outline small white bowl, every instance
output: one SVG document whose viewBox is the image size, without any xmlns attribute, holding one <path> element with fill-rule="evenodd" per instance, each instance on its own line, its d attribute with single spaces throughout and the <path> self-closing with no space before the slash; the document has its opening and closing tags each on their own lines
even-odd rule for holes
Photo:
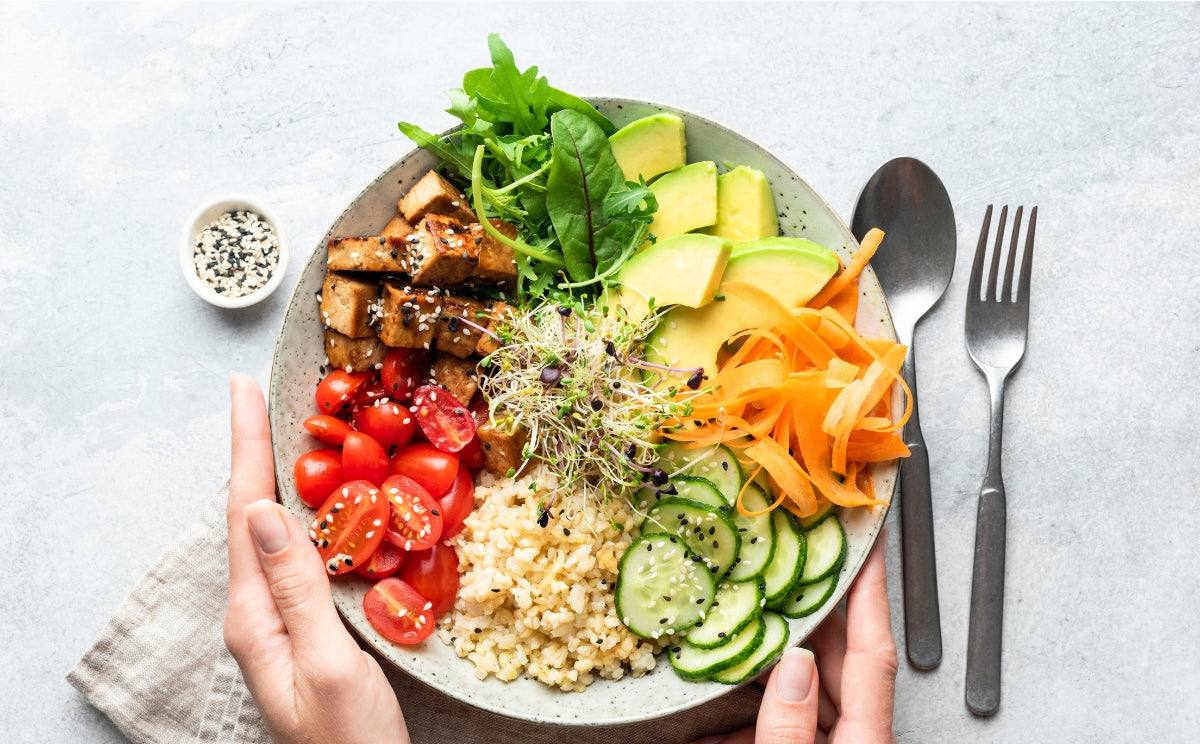
<svg viewBox="0 0 1200 744">
<path fill-rule="evenodd" d="M 193 291 L 205 301 L 222 308 L 241 308 L 255 304 L 272 294 L 281 283 L 287 270 L 289 251 L 287 238 L 281 222 L 268 206 L 255 198 L 238 194 L 217 196 L 200 205 L 192 214 L 184 226 L 180 246 L 180 266 L 185 279 Z M 203 229 L 227 212 L 244 210 L 254 212 L 263 218 L 275 232 L 278 244 L 278 260 L 275 270 L 265 285 L 252 293 L 238 297 L 229 297 L 219 294 L 197 274 L 193 258 L 194 247 Z"/>
</svg>

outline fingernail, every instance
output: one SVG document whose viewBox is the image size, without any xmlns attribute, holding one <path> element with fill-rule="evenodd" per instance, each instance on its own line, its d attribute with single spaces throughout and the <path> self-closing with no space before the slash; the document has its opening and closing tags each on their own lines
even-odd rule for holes
<svg viewBox="0 0 1200 744">
<path fill-rule="evenodd" d="M 251 503 L 243 509 L 252 535 L 262 552 L 268 554 L 272 554 L 282 551 L 290 542 L 290 537 L 287 526 L 278 508 L 271 502 L 263 500 Z"/>
<path fill-rule="evenodd" d="M 810 691 L 814 667 L 814 659 L 811 652 L 797 646 L 786 651 L 781 662 L 777 682 L 777 692 L 784 701 L 791 702 L 803 702 L 808 696 Z"/>
</svg>

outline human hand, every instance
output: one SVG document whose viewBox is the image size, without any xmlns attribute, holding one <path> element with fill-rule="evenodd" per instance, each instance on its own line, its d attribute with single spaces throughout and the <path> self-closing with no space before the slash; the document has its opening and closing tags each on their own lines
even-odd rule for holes
<svg viewBox="0 0 1200 744">
<path fill-rule="evenodd" d="M 226 646 L 237 661 L 275 744 L 334 741 L 344 744 L 408 744 L 409 739 L 397 698 L 378 663 L 360 648 L 343 625 L 331 599 L 329 579 L 321 559 L 299 524 L 275 500 L 274 472 L 268 420 L 261 390 L 250 377 L 234 373 L 230 378 L 232 443 L 231 476 L 227 513 L 229 556 L 229 598 L 223 630 Z"/>
<path fill-rule="evenodd" d="M 898 659 L 890 625 L 883 547 L 886 542 L 886 532 L 879 539 L 848 593 L 846 613 L 836 609 L 808 640 L 814 652 L 798 647 L 788 650 L 771 673 L 764 692 L 756 726 L 738 730 L 724 737 L 709 737 L 695 744 L 883 744 L 896 741 L 891 729 Z"/>
</svg>

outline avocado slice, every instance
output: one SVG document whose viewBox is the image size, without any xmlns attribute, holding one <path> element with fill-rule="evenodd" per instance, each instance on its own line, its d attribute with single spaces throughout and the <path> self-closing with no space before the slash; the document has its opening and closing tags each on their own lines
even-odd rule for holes
<svg viewBox="0 0 1200 744">
<path fill-rule="evenodd" d="M 714 224 L 717 218 L 717 169 L 714 161 L 704 161 L 684 166 L 661 176 L 649 186 L 657 200 L 657 210 L 649 231 L 660 240 Z"/>
<path fill-rule="evenodd" d="M 633 323 L 639 323 L 650 310 L 648 300 L 653 297 L 656 307 L 679 305 L 695 308 L 701 307 L 711 302 L 722 279 L 733 246 L 728 240 L 714 236 L 698 234 L 681 234 L 659 241 L 643 250 L 628 260 L 617 273 L 616 280 L 621 286 L 621 299 Z"/>
<path fill-rule="evenodd" d="M 667 113 L 659 113 L 639 119 L 620 129 L 609 138 L 609 144 L 626 180 L 637 182 L 640 176 L 648 182 L 656 176 L 680 168 L 686 164 L 686 143 L 684 123 L 680 117 Z"/>
<path fill-rule="evenodd" d="M 754 240 L 750 240 L 735 244 L 732 250 L 733 254 L 738 254 L 768 248 L 786 247 L 811 253 L 823 260 L 827 260 L 829 253 L 828 249 L 813 241 L 805 239 L 781 236 L 775 236 Z"/>
<path fill-rule="evenodd" d="M 735 244 L 758 239 L 778 236 L 779 224 L 774 197 L 769 183 L 762 171 L 745 166 L 739 166 L 717 177 L 717 219 L 715 225 L 705 228 L 704 232 L 728 239 Z"/>
<path fill-rule="evenodd" d="M 654 332 L 647 338 L 645 356 L 649 362 L 687 370 L 702 368 L 705 379 L 711 378 L 716 370 L 719 350 L 731 335 L 760 324 L 761 318 L 751 306 L 731 296 L 724 297 L 718 289 L 718 300 L 698 309 L 682 307 L 669 311 Z M 769 293 L 788 308 L 802 307 L 817 294 L 837 271 L 839 264 L 836 254 L 813 243 L 821 251 L 800 249 L 784 244 L 736 252 L 728 260 L 721 284 L 736 282 L 751 284 Z M 665 375 L 659 386 L 681 385 L 691 373 Z"/>
</svg>

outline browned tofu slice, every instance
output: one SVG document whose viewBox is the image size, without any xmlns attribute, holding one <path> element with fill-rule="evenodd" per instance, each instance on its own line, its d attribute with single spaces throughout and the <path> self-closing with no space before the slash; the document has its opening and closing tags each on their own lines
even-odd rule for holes
<svg viewBox="0 0 1200 744">
<path fill-rule="evenodd" d="M 511 310 L 511 306 L 501 301 L 494 301 L 485 306 L 484 312 L 487 318 L 486 327 L 489 333 L 480 335 L 475 348 L 476 353 L 482 356 L 486 356 L 497 350 L 501 346 L 496 337 L 497 325 L 503 321 Z"/>
<path fill-rule="evenodd" d="M 505 286 L 511 285 L 516 280 L 517 272 L 514 252 L 512 248 L 497 240 L 478 223 L 469 225 L 470 233 L 479 250 L 478 260 L 472 276 L 473 280 Z M 515 240 L 517 232 L 516 227 L 495 218 L 489 218 L 489 222 L 502 234 Z"/>
<path fill-rule="evenodd" d="M 465 224 L 478 221 L 468 205 L 466 197 L 436 171 L 430 170 L 398 201 L 398 211 L 411 223 L 415 225 L 425 214 L 437 214 L 452 217 Z"/>
<path fill-rule="evenodd" d="M 388 347 L 422 348 L 427 349 L 432 347 L 437 327 L 437 318 L 440 310 L 440 302 L 426 293 L 390 280 L 384 282 L 379 337 Z"/>
<path fill-rule="evenodd" d="M 373 321 L 372 312 L 378 305 L 379 291 L 379 284 L 375 281 L 332 271 L 328 271 L 322 288 L 320 306 L 321 317 L 325 326 L 353 339 L 362 338 L 375 335 L 377 331 L 370 325 Z"/>
<path fill-rule="evenodd" d="M 351 338 L 331 329 L 325 329 L 325 353 L 331 366 L 353 373 L 375 368 L 382 363 L 387 354 L 388 349 L 379 337 L 374 335 L 362 338 Z"/>
<path fill-rule="evenodd" d="M 457 219 L 429 213 L 421 218 L 409 239 L 412 244 L 409 253 L 409 274 L 416 285 L 445 288 L 463 283 L 471 276 L 478 262 L 479 250 L 467 229 Z"/>
<path fill-rule="evenodd" d="M 511 469 L 519 468 L 523 461 L 522 452 L 527 440 L 527 433 L 524 428 L 518 426 L 514 432 L 494 425 L 489 421 L 477 427 L 476 434 L 480 443 L 485 462 L 485 468 L 490 472 L 503 475 Z"/>
<path fill-rule="evenodd" d="M 481 332 L 472 325 L 460 321 L 465 318 L 476 326 L 481 324 L 484 305 L 481 301 L 445 295 L 442 299 L 442 308 L 437 323 L 437 331 L 435 335 L 435 346 L 439 351 L 446 352 L 460 358 L 467 358 L 475 351 Z"/>
<path fill-rule="evenodd" d="M 469 405 L 478 387 L 478 372 L 476 360 L 462 359 L 448 354 L 438 353 L 430 368 L 429 381 L 444 388 L 465 406 Z"/>
<path fill-rule="evenodd" d="M 336 271 L 390 272 L 407 272 L 408 264 L 407 258 L 410 245 L 405 237 L 382 236 L 331 238 L 328 243 L 328 253 L 327 268 Z"/>
<path fill-rule="evenodd" d="M 414 231 L 413 226 L 406 220 L 402 214 L 397 213 L 385 226 L 379 234 L 383 236 L 405 238 Z"/>
</svg>

